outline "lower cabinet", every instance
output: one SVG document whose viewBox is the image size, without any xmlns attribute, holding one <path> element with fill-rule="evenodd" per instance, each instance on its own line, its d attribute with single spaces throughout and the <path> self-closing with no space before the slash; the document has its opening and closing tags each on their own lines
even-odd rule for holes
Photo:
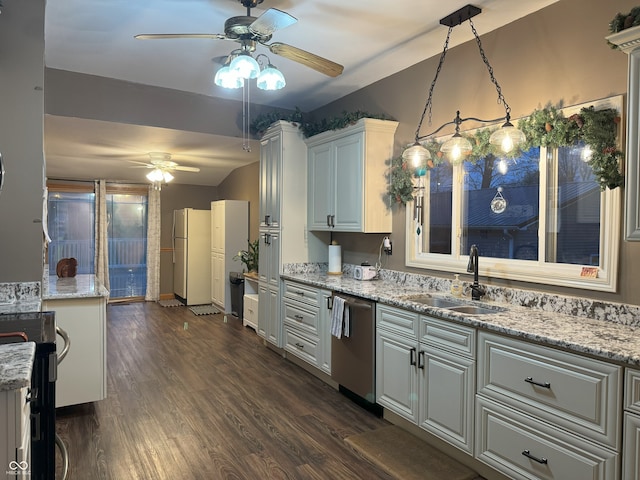
<svg viewBox="0 0 640 480">
<path fill-rule="evenodd" d="M 29 475 L 31 434 L 30 409 L 28 398 L 30 396 L 29 387 L 25 387 L 16 389 L 0 391 L 0 464 L 6 473 L 6 478 L 21 478 Z"/>
<path fill-rule="evenodd" d="M 619 479 L 622 382 L 622 367 L 586 357 L 485 332 L 479 332 L 475 455 L 479 459 L 513 479 Z"/>
<path fill-rule="evenodd" d="M 258 335 L 273 344 L 279 347 L 281 334 L 280 307 L 280 300 L 279 289 L 261 282 L 258 287 Z"/>
<path fill-rule="evenodd" d="M 331 296 L 331 292 L 290 281 L 283 282 L 282 309 L 284 344 L 284 349 L 288 352 L 330 375 L 331 371 L 330 366 L 331 353 L 330 349 L 329 308 L 329 300 Z"/>
<path fill-rule="evenodd" d="M 67 355 L 58 367 L 58 374 L 56 384 L 56 407 L 60 407 L 101 400 L 107 396 L 106 327 L 106 297 L 90 297 L 88 298 L 50 299 L 43 302 L 43 311 L 55 311 L 56 324 L 68 334 L 71 344 Z"/>
<path fill-rule="evenodd" d="M 383 305 L 377 305 L 376 387 L 378 403 L 471 455 L 473 450 L 475 375 L 475 329 Z"/>
<path fill-rule="evenodd" d="M 622 469 L 623 471 L 622 480 L 636 480 L 640 478 L 640 370 L 627 368 L 625 372 L 624 420 L 623 431 L 623 462 Z"/>
</svg>

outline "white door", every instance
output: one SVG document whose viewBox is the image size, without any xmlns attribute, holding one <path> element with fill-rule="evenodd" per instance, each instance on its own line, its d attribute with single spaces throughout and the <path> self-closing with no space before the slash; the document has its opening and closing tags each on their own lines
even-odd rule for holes
<svg viewBox="0 0 640 480">
<path fill-rule="evenodd" d="M 173 281 L 174 289 L 174 293 L 184 299 L 187 294 L 187 278 L 186 274 L 187 256 L 186 239 L 177 237 L 174 240 L 174 277 Z"/>
</svg>

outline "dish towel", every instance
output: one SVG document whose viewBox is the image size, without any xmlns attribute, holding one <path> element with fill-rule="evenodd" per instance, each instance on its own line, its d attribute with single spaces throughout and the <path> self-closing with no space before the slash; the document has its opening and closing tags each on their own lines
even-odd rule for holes
<svg viewBox="0 0 640 480">
<path fill-rule="evenodd" d="M 342 337 L 344 315 L 345 311 L 345 302 L 343 298 L 334 295 L 333 300 L 333 304 L 331 322 L 331 328 L 330 330 L 332 335 L 339 339 Z"/>
</svg>

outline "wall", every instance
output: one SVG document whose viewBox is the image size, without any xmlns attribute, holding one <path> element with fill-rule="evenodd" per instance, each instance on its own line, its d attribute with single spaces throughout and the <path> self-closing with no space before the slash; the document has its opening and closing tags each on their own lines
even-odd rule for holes
<svg viewBox="0 0 640 480">
<path fill-rule="evenodd" d="M 3 1 L 4 6 L 0 18 L 0 106 L 0 151 L 5 162 L 6 177 L 3 190 L 0 196 L 0 282 L 23 282 L 42 281 L 43 242 L 42 229 L 42 203 L 44 182 L 43 133 L 43 88 L 44 16 L 45 2 L 41 0 L 31 0 L 27 2 Z"/>
<path fill-rule="evenodd" d="M 619 12 L 627 12 L 636 6 L 637 0 L 620 0 L 612 3 L 599 0 L 562 0 L 542 10 L 481 37 L 483 47 L 505 96 L 512 109 L 512 118 L 517 119 L 548 103 L 570 105 L 626 93 L 627 55 L 609 48 L 604 39 L 608 34 L 609 21 Z M 404 146 L 413 142 L 415 131 L 438 61 L 438 55 L 313 112 L 314 117 L 319 119 L 358 109 L 374 113 L 386 113 L 400 122 L 396 135 L 396 154 L 400 154 Z M 456 109 L 461 109 L 461 117 L 495 118 L 504 115 L 504 109 L 496 104 L 496 94 L 474 40 L 449 51 L 434 92 L 432 127 L 425 120 L 421 134 L 427 133 L 436 127 L 454 118 Z M 620 275 L 618 292 L 612 294 L 509 282 L 514 286 L 639 305 L 640 297 L 632 285 L 640 276 L 640 242 L 621 242 Z M 349 263 L 376 262 L 382 235 L 335 234 L 333 238 L 343 245 L 343 260 Z M 384 266 L 391 269 L 428 273 L 443 276 L 442 272 L 429 272 L 404 267 L 405 243 L 405 209 L 395 205 L 392 238 L 394 248 L 392 257 L 383 258 Z M 483 279 L 485 283 L 500 285 L 507 282 Z M 456 36 L 456 29 L 470 28 L 466 23 L 453 29 L 452 38 Z"/>
</svg>

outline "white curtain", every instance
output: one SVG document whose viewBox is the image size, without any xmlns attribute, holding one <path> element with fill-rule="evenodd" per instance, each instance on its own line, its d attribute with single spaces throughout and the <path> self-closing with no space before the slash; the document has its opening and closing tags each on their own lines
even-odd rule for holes
<svg viewBox="0 0 640 480">
<path fill-rule="evenodd" d="M 106 180 L 95 181 L 96 207 L 95 238 L 96 239 L 95 272 L 96 278 L 104 285 L 107 290 L 110 290 L 109 273 L 108 242 L 108 226 L 109 222 L 106 204 Z"/>
<path fill-rule="evenodd" d="M 150 301 L 156 301 L 159 299 L 160 281 L 160 237 L 161 225 L 160 202 L 160 191 L 150 184 L 148 194 L 148 205 L 147 250 L 146 254 L 147 272 L 147 285 L 146 289 L 145 300 Z"/>
</svg>

